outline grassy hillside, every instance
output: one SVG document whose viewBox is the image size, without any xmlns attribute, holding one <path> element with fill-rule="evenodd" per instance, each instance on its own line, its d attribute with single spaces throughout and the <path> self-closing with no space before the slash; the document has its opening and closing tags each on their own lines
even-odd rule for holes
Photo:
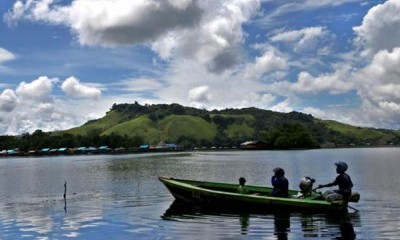
<svg viewBox="0 0 400 240">
<path fill-rule="evenodd" d="M 131 120 L 115 125 L 107 130 L 102 132 L 101 135 L 109 135 L 113 133 L 119 135 L 124 136 L 122 135 L 133 136 L 142 136 L 146 143 L 147 142 L 151 142 L 159 136 L 159 133 L 157 128 L 157 124 L 152 121 L 146 116 L 141 116 L 139 117 Z"/>
<path fill-rule="evenodd" d="M 114 104 L 109 112 L 101 119 L 90 121 L 82 126 L 65 131 L 63 132 L 83 136 L 95 133 L 103 137 L 123 136 L 126 142 L 131 138 L 142 139 L 143 143 L 156 144 L 161 141 L 179 143 L 183 143 L 187 146 L 199 145 L 216 146 L 237 146 L 242 142 L 257 139 L 270 141 L 274 139 L 286 143 L 301 141 L 300 133 L 307 135 L 311 140 L 323 146 L 384 145 L 400 142 L 399 132 L 387 130 L 356 127 L 331 120 L 319 120 L 310 115 L 297 112 L 281 113 L 254 108 L 216 110 L 210 111 L 182 106 L 177 104 L 141 105 L 136 102 L 132 104 Z M 279 138 L 278 134 L 284 135 L 285 138 Z"/>
<path fill-rule="evenodd" d="M 216 125 L 206 121 L 199 117 L 190 116 L 186 115 L 170 115 L 161 120 L 158 126 L 161 134 L 161 139 L 165 141 L 169 140 L 170 141 L 177 142 L 182 137 L 195 139 L 198 141 L 203 140 L 208 141 L 212 141 L 216 135 L 217 131 Z"/>
<path fill-rule="evenodd" d="M 146 143 L 155 144 L 161 141 L 170 142 L 176 142 L 184 137 L 187 138 L 192 138 L 198 140 L 205 140 L 210 141 L 215 137 L 216 131 L 216 126 L 205 121 L 204 119 L 197 117 L 185 115 L 171 115 L 166 117 L 160 121 L 151 121 L 147 115 L 144 115 L 139 117 L 116 125 L 101 133 L 101 135 L 109 135 L 113 133 L 118 135 L 139 136 L 143 138 Z"/>
<path fill-rule="evenodd" d="M 328 128 L 346 135 L 354 136 L 356 138 L 361 139 L 366 141 L 371 140 L 375 140 L 386 136 L 388 134 L 387 133 L 380 131 L 376 129 L 366 128 L 357 127 L 346 124 L 331 120 L 321 120 L 321 122 L 325 123 Z"/>
<path fill-rule="evenodd" d="M 65 131 L 63 132 L 75 135 L 85 135 L 92 131 L 97 131 L 101 133 L 102 132 L 112 127 L 129 119 L 128 114 L 116 111 L 109 111 L 103 118 L 96 120 L 90 121 L 82 126 L 74 128 Z"/>
<path fill-rule="evenodd" d="M 254 129 L 249 126 L 245 124 L 234 124 L 236 123 L 229 125 L 225 132 L 228 138 L 243 139 L 253 139 L 254 133 Z"/>
</svg>

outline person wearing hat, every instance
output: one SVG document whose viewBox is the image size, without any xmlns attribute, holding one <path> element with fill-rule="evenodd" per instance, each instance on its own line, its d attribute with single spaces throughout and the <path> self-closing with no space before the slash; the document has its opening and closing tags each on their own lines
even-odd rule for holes
<svg viewBox="0 0 400 240">
<path fill-rule="evenodd" d="M 284 175 L 285 173 L 284 169 L 278 167 L 273 170 L 274 174 L 271 179 L 272 187 L 273 185 L 272 196 L 275 197 L 288 197 L 288 187 L 289 183 L 287 179 L 286 179 Z"/>
<path fill-rule="evenodd" d="M 344 162 L 337 162 L 336 164 L 335 162 L 336 168 L 336 172 L 339 174 L 333 182 L 328 184 L 323 185 L 319 185 L 318 188 L 321 188 L 335 186 L 337 185 L 339 188 L 338 190 L 330 191 L 324 194 L 325 195 L 330 196 L 330 198 L 339 199 L 340 197 L 345 200 L 348 200 L 351 195 L 353 184 L 351 179 L 349 175 L 345 173 L 348 168 L 348 165 Z M 336 194 L 340 194 L 340 196 L 332 196 L 336 193 Z"/>
</svg>

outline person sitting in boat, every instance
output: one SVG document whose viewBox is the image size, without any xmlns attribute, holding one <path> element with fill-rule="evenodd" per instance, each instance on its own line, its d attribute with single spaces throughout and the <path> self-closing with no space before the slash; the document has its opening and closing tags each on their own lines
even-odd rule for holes
<svg viewBox="0 0 400 240">
<path fill-rule="evenodd" d="M 245 187 L 246 179 L 244 177 L 240 177 L 239 180 L 239 184 L 237 192 L 241 194 L 247 194 L 248 192 L 248 190 L 246 186 Z"/>
<path fill-rule="evenodd" d="M 335 162 L 336 168 L 336 172 L 339 174 L 333 182 L 328 184 L 323 185 L 319 185 L 318 188 L 330 187 L 333 186 L 338 185 L 339 189 L 333 191 L 329 190 L 327 191 L 323 194 L 325 198 L 331 201 L 339 200 L 343 200 L 348 201 L 352 193 L 352 189 L 353 185 L 352 181 L 349 175 L 345 173 L 348 168 L 348 165 L 344 162 L 337 162 L 336 164 Z"/>
<path fill-rule="evenodd" d="M 273 170 L 274 174 L 271 179 L 272 187 L 273 185 L 272 196 L 275 197 L 288 197 L 288 187 L 289 183 L 287 179 L 286 179 L 284 175 L 285 173 L 284 169 L 278 167 Z"/>
</svg>

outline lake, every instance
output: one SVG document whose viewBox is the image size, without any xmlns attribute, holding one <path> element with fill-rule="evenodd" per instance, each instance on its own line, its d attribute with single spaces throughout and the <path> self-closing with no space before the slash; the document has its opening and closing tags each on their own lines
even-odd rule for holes
<svg viewBox="0 0 400 240">
<path fill-rule="evenodd" d="M 0 159 L 0 239 L 202 239 L 301 239 L 305 238 L 324 239 L 399 239 L 400 225 L 398 218 L 400 211 L 400 148 L 366 148 L 362 149 L 329 149 L 298 151 L 228 151 L 152 154 L 120 155 L 100 155 L 23 158 L 12 157 Z M 351 211 L 343 216 L 335 217 L 324 214 L 284 213 L 241 213 L 205 210 L 195 206 L 180 206 L 174 202 L 174 198 L 156 178 L 160 175 L 167 175 L 178 178 L 237 183 L 240 176 L 246 177 L 248 185 L 269 185 L 273 169 L 278 166 L 284 168 L 291 188 L 298 189 L 299 180 L 306 175 L 316 179 L 315 186 L 333 181 L 336 176 L 334 162 L 345 161 L 349 166 L 348 172 L 355 185 L 353 189 L 361 194 L 361 201 L 352 205 L 360 212 Z M 67 184 L 66 202 L 63 198 L 65 180 Z"/>
</svg>

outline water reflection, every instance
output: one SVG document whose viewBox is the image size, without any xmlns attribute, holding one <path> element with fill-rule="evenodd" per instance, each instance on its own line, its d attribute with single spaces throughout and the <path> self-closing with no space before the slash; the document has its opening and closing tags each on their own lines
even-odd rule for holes
<svg viewBox="0 0 400 240">
<path fill-rule="evenodd" d="M 275 211 L 261 212 L 248 211 L 241 209 L 225 209 L 225 208 L 191 204 L 178 201 L 174 201 L 161 217 L 164 220 L 173 221 L 188 224 L 196 223 L 197 225 L 202 224 L 210 224 L 210 222 L 223 222 L 228 235 L 228 231 L 235 232 L 234 227 L 238 229 L 241 235 L 258 236 L 272 236 L 277 239 L 306 238 L 356 239 L 356 234 L 354 227 L 361 227 L 359 212 L 353 213 L 348 213 L 335 215 L 306 213 L 296 213 L 284 211 Z M 238 219 L 239 224 L 232 224 L 231 218 Z"/>
<path fill-rule="evenodd" d="M 330 225 L 334 225 L 338 224 L 341 236 L 336 238 L 337 239 L 356 239 L 356 233 L 354 229 L 354 226 L 360 227 L 361 225 L 359 212 L 352 212 L 354 213 L 349 213 L 342 215 L 335 216 L 329 217 L 327 218 L 328 222 Z"/>
<path fill-rule="evenodd" d="M 336 214 L 332 215 L 326 214 L 321 215 L 303 214 L 301 216 L 301 222 L 302 230 L 304 234 L 304 238 L 325 238 L 327 237 L 337 239 L 356 239 L 356 233 L 353 227 L 361 227 L 360 217 L 359 212 L 351 212 L 353 213 Z"/>
<path fill-rule="evenodd" d="M 239 217 L 241 229 L 241 233 L 242 235 L 246 235 L 247 234 L 250 223 L 249 224 L 250 215 L 247 213 L 241 213 Z"/>
<path fill-rule="evenodd" d="M 275 213 L 274 216 L 274 222 L 275 230 L 274 234 L 279 238 L 277 239 L 288 239 L 288 232 L 290 232 L 290 213 L 286 212 L 281 212 L 283 213 Z"/>
<path fill-rule="evenodd" d="M 52 236 L 61 237 L 77 237 L 89 227 L 97 227 L 101 225 L 103 217 L 102 202 L 91 198 L 90 201 L 80 201 L 81 199 L 71 199 L 73 206 L 71 206 L 67 214 L 67 203 L 66 199 L 62 200 L 53 197 L 48 200 L 38 199 L 30 199 L 30 202 L 0 203 L 0 227 L 1 239 L 18 239 L 24 237 L 35 239 L 52 239 Z M 77 200 L 79 201 L 79 206 L 75 205 Z"/>
</svg>

